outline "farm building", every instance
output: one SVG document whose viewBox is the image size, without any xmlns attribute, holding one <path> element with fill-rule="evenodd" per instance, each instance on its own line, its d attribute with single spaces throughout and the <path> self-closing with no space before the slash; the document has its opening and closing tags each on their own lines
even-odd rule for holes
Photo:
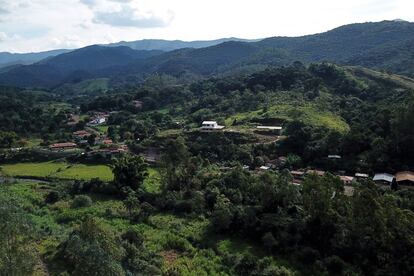
<svg viewBox="0 0 414 276">
<path fill-rule="evenodd" d="M 257 126 L 256 128 L 256 132 L 266 134 L 272 133 L 270 134 L 280 135 L 282 130 L 282 127 L 280 126 Z"/>
<path fill-rule="evenodd" d="M 53 150 L 57 150 L 72 149 L 77 147 L 78 146 L 74 143 L 70 142 L 65 142 L 67 143 L 58 143 L 50 145 L 49 148 Z"/>
<path fill-rule="evenodd" d="M 351 176 L 339 176 L 340 180 L 346 185 L 347 185 L 351 184 L 354 180 L 355 178 Z"/>
<path fill-rule="evenodd" d="M 358 179 L 365 179 L 369 178 L 369 175 L 364 173 L 355 173 L 355 177 Z"/>
<path fill-rule="evenodd" d="M 93 126 L 94 125 L 99 125 L 103 124 L 108 120 L 104 117 L 100 117 L 96 118 L 89 122 L 88 124 Z"/>
<path fill-rule="evenodd" d="M 341 159 L 341 156 L 339 155 L 328 155 L 328 159 L 333 159 L 333 160 L 337 159 Z"/>
<path fill-rule="evenodd" d="M 301 171 L 290 171 L 290 173 L 294 179 L 303 179 L 305 174 L 305 172 Z"/>
<path fill-rule="evenodd" d="M 315 174 L 319 176 L 321 176 L 325 175 L 325 171 L 317 170 L 309 170 L 305 173 L 310 174 Z"/>
<path fill-rule="evenodd" d="M 143 102 L 139 100 L 136 100 L 132 101 L 132 103 L 134 106 L 135 107 L 139 109 L 141 109 L 143 106 Z"/>
<path fill-rule="evenodd" d="M 406 186 L 410 185 L 414 185 L 414 172 L 408 171 L 401 171 L 403 172 L 398 172 L 395 176 L 397 184 L 400 185 Z"/>
<path fill-rule="evenodd" d="M 204 131 L 220 130 L 224 128 L 224 126 L 220 126 L 216 121 L 203 121 L 200 129 Z"/>
<path fill-rule="evenodd" d="M 87 137 L 91 135 L 88 131 L 82 130 L 78 131 L 73 132 L 73 135 L 74 137 L 79 139 Z"/>
<path fill-rule="evenodd" d="M 373 181 L 380 184 L 384 184 L 388 185 L 392 184 L 393 180 L 394 180 L 394 176 L 390 174 L 386 173 L 377 173 L 379 174 L 375 174 L 374 178 L 373 176 Z"/>
</svg>

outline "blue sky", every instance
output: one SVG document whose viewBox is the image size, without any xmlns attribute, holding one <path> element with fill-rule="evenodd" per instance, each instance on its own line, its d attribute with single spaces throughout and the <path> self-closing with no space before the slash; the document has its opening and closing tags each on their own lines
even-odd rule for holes
<svg viewBox="0 0 414 276">
<path fill-rule="evenodd" d="M 191 40 L 213 39 L 225 37 L 256 38 L 275 36 L 295 36 L 322 32 L 349 23 L 390 20 L 399 18 L 414 22 L 414 0 L 263 0 L 105 0 L 0 0 L 0 51 L 21 52 L 29 52 L 63 48 L 76 48 L 92 44 L 153 38 Z"/>
</svg>

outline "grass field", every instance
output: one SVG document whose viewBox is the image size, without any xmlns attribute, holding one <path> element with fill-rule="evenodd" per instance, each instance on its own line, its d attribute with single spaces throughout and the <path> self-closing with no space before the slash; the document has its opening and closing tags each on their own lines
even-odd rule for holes
<svg viewBox="0 0 414 276">
<path fill-rule="evenodd" d="M 286 120 L 291 120 L 295 117 L 311 125 L 317 126 L 321 126 L 341 132 L 345 132 L 349 131 L 349 125 L 339 116 L 330 112 L 325 111 L 321 111 L 311 106 L 295 106 L 286 104 L 282 104 L 269 107 L 266 113 L 262 109 L 249 112 L 239 113 L 229 117 L 225 121 L 226 126 L 230 126 L 235 119 L 243 124 L 248 123 L 257 119 L 268 118 Z"/>
<path fill-rule="evenodd" d="M 71 164 L 64 162 L 43 162 L 39 163 L 21 163 L 0 165 L 0 167 L 3 174 L 16 177 L 46 177 L 64 179 L 89 180 L 93 178 L 98 178 L 104 181 L 109 181 L 113 179 L 113 176 L 111 170 L 108 166 L 102 165 Z"/>
<path fill-rule="evenodd" d="M 17 177 L 32 177 L 53 178 L 64 179 L 85 180 L 89 180 L 93 178 L 98 178 L 104 181 L 109 181 L 113 180 L 113 175 L 110 167 L 103 165 L 70 164 L 65 162 L 41 162 L 39 163 L 21 163 L 0 165 L 0 173 L 10 176 Z M 144 182 L 144 187 L 148 192 L 155 193 L 159 193 L 161 190 L 160 184 L 161 180 L 161 176 L 159 172 L 156 168 L 148 168 L 148 177 Z"/>
</svg>

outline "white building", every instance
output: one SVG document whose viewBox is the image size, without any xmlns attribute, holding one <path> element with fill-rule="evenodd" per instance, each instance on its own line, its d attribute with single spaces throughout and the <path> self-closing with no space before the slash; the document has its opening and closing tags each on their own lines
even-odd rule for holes
<svg viewBox="0 0 414 276">
<path fill-rule="evenodd" d="M 99 117 L 89 122 L 89 125 L 100 125 L 105 123 L 106 122 L 106 118 L 104 117 Z"/>
<path fill-rule="evenodd" d="M 257 126 L 256 129 L 257 132 L 266 132 L 275 134 L 280 135 L 282 130 L 282 127 L 280 126 Z"/>
<path fill-rule="evenodd" d="M 341 159 L 341 156 L 339 155 L 328 155 L 328 158 L 331 159 Z"/>
<path fill-rule="evenodd" d="M 385 184 L 388 183 L 388 184 L 392 183 L 394 179 L 394 175 L 393 175 L 386 173 L 378 173 L 377 175 L 376 173 L 373 179 L 374 182 L 377 182 Z"/>
<path fill-rule="evenodd" d="M 199 129 L 207 131 L 214 130 L 220 130 L 224 128 L 224 126 L 222 126 L 218 125 L 216 121 L 203 121 L 202 124 L 201 128 Z"/>
</svg>

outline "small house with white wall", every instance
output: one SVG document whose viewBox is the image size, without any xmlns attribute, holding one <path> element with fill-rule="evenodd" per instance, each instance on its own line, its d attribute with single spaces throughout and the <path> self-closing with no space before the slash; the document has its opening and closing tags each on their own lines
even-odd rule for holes
<svg viewBox="0 0 414 276">
<path fill-rule="evenodd" d="M 266 134 L 271 134 L 280 135 L 282 130 L 282 127 L 280 126 L 257 126 L 256 128 L 256 132 Z"/>
<path fill-rule="evenodd" d="M 202 123 L 202 127 L 201 125 L 200 130 L 204 131 L 208 131 L 221 130 L 225 127 L 224 126 L 220 126 L 216 121 L 203 121 Z"/>
</svg>

